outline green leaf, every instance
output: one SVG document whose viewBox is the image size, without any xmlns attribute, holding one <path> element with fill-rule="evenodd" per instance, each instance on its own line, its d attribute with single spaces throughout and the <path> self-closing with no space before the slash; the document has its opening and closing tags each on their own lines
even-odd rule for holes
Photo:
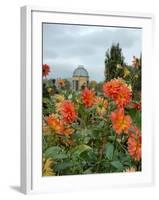
<svg viewBox="0 0 159 200">
<path fill-rule="evenodd" d="M 123 166 L 121 162 L 119 161 L 112 161 L 111 164 L 112 166 L 119 170 L 122 170 L 123 168 Z"/>
<path fill-rule="evenodd" d="M 93 134 L 91 133 L 93 132 L 89 129 L 85 128 L 86 129 L 81 129 L 81 135 L 86 136 Z"/>
<path fill-rule="evenodd" d="M 136 121 L 137 125 L 141 128 L 141 112 L 139 110 L 136 115 Z"/>
<path fill-rule="evenodd" d="M 68 97 L 68 99 L 72 99 L 73 95 L 71 93 Z"/>
<path fill-rule="evenodd" d="M 114 136 L 108 136 L 108 140 L 110 141 L 114 141 L 116 137 Z"/>
<path fill-rule="evenodd" d="M 54 170 L 59 172 L 68 168 L 72 167 L 73 165 L 73 163 L 69 162 L 61 162 L 63 163 L 59 163 L 55 165 Z"/>
<path fill-rule="evenodd" d="M 107 143 L 105 149 L 105 155 L 110 161 L 112 159 L 113 155 L 114 148 L 113 144 L 109 143 Z"/>
<path fill-rule="evenodd" d="M 90 141 L 90 140 L 92 136 L 92 130 L 88 129 L 82 129 L 80 134 L 81 138 L 81 139 L 85 145 L 86 144 Z"/>
<path fill-rule="evenodd" d="M 55 160 L 64 159 L 68 157 L 68 156 L 61 148 L 57 146 L 54 146 L 49 148 L 45 151 L 44 155 L 45 153 L 45 157 L 54 159 Z"/>
<path fill-rule="evenodd" d="M 90 146 L 83 144 L 81 145 L 76 146 L 72 151 L 74 153 L 72 154 L 79 155 L 84 152 L 89 150 L 93 150 L 92 149 Z"/>
<path fill-rule="evenodd" d="M 105 126 L 105 122 L 104 121 L 100 121 L 100 122 L 97 126 L 97 128 L 103 128 Z"/>
<path fill-rule="evenodd" d="M 82 173 L 85 174 L 92 174 L 92 167 L 91 167 L 87 169 Z"/>
<path fill-rule="evenodd" d="M 138 127 L 142 128 L 141 127 L 141 114 L 142 116 L 141 111 L 139 111 L 135 109 L 130 109 L 129 112 L 130 115 L 133 120 L 134 123 L 138 125 Z"/>
</svg>

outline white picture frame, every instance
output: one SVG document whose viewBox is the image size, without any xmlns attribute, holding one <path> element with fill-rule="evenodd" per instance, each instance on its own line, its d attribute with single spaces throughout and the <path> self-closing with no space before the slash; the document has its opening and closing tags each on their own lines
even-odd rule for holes
<svg viewBox="0 0 159 200">
<path fill-rule="evenodd" d="M 21 191 L 26 194 L 31 193 L 54 192 L 76 191 L 92 189 L 105 189 L 109 187 L 141 186 L 148 185 L 152 185 L 154 182 L 154 139 L 152 99 L 153 95 L 152 84 L 153 77 L 152 76 L 152 54 L 153 50 L 152 46 L 153 36 L 153 16 L 150 14 L 140 14 L 108 12 L 86 11 L 75 10 L 69 11 L 62 9 L 57 11 L 53 9 L 47 8 L 25 6 L 21 8 Z M 143 29 L 142 46 L 143 51 L 142 54 L 143 61 L 142 78 L 142 97 L 143 101 L 142 116 L 142 129 L 143 135 L 142 148 L 142 171 L 134 173 L 123 173 L 105 174 L 64 176 L 58 177 L 42 177 L 41 174 L 42 163 L 41 148 L 42 147 L 41 140 L 41 96 L 42 92 L 41 83 L 41 70 L 36 66 L 41 66 L 42 62 L 41 24 L 44 22 L 64 23 L 73 24 L 83 24 L 130 27 L 139 27 Z"/>
</svg>

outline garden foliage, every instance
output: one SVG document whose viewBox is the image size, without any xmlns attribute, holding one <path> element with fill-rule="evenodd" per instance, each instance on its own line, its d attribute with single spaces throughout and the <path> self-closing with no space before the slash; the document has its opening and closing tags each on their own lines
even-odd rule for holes
<svg viewBox="0 0 159 200">
<path fill-rule="evenodd" d="M 107 173 L 120 172 L 141 171 L 141 86 L 141 64 L 137 63 L 138 60 L 134 57 L 134 64 L 138 66 L 131 66 L 131 69 L 127 68 L 123 73 L 122 77 L 112 77 L 101 84 L 101 88 L 99 91 L 95 83 L 91 82 L 91 87 L 85 88 L 79 91 L 72 91 L 68 83 L 65 86 L 65 80 L 59 80 L 58 87 L 55 85 L 54 80 L 47 79 L 47 76 L 50 71 L 49 65 L 43 65 L 43 131 L 42 140 L 43 166 L 42 170 L 43 176 L 71 175 L 80 174 Z M 135 84 L 137 80 L 140 87 L 135 88 Z M 116 71 L 120 67 L 116 64 Z M 95 85 L 95 89 L 91 88 Z"/>
</svg>

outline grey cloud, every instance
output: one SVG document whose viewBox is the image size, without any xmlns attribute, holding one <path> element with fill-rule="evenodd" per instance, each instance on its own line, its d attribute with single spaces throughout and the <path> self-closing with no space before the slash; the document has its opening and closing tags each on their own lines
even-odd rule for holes
<svg viewBox="0 0 159 200">
<path fill-rule="evenodd" d="M 66 78 L 72 76 L 72 71 L 79 65 L 77 64 L 82 64 L 88 69 L 91 79 L 101 80 L 104 79 L 104 65 L 105 53 L 108 48 L 110 48 L 111 44 L 119 42 L 121 47 L 123 51 L 124 57 L 126 58 L 126 62 L 130 64 L 133 55 L 139 56 L 141 52 L 141 30 L 121 28 L 96 27 L 88 26 L 61 25 L 49 24 L 45 24 L 43 27 L 43 59 L 44 63 L 50 64 L 54 69 L 53 75 L 58 77 L 60 75 Z"/>
</svg>

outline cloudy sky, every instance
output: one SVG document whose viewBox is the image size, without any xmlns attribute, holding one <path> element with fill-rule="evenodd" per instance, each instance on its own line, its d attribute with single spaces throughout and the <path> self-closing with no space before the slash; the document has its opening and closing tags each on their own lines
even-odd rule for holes
<svg viewBox="0 0 159 200">
<path fill-rule="evenodd" d="M 70 78 L 75 68 L 79 65 L 83 65 L 88 71 L 91 80 L 101 81 L 104 80 L 104 65 L 105 53 L 107 49 L 111 47 L 112 43 L 119 43 L 122 49 L 126 64 L 131 64 L 132 56 L 134 55 L 138 57 L 140 56 L 142 45 L 142 30 L 140 29 L 121 28 L 113 27 L 104 27 L 86 26 L 72 25 L 50 24 L 43 24 L 43 63 L 49 64 L 51 68 L 50 78 Z"/>
</svg>

